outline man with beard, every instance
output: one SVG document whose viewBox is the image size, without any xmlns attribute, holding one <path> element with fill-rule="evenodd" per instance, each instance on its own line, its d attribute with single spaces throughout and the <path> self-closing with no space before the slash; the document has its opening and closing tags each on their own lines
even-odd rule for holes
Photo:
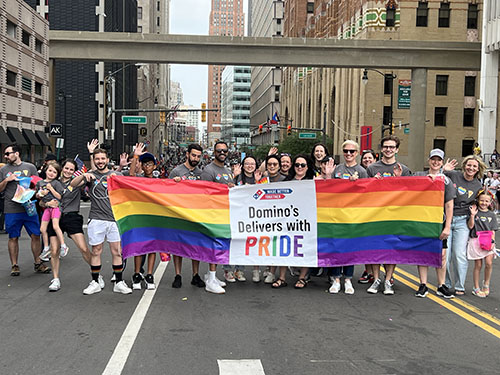
<svg viewBox="0 0 500 375">
<path fill-rule="evenodd" d="M 4 206 L 6 231 L 9 235 L 8 247 L 11 263 L 11 276 L 19 276 L 20 272 L 18 264 L 19 244 L 18 240 L 21 234 L 21 230 L 23 225 L 31 238 L 31 248 L 35 262 L 34 267 L 35 272 L 40 273 L 48 273 L 52 270 L 43 264 L 39 258 L 41 250 L 40 241 L 40 226 L 38 217 L 36 214 L 32 216 L 28 215 L 24 207 L 20 204 L 12 201 L 17 189 L 19 178 L 25 177 L 38 176 L 36 168 L 33 164 L 22 161 L 20 157 L 20 149 L 15 143 L 5 148 L 4 154 L 7 164 L 0 169 L 0 192 L 5 192 L 5 198 Z"/>
<path fill-rule="evenodd" d="M 201 175 L 201 180 L 215 182 L 225 184 L 230 187 L 234 187 L 234 182 L 232 173 L 224 166 L 228 153 L 228 145 L 222 141 L 215 142 L 214 151 L 215 160 L 205 167 Z M 209 292 L 219 294 L 226 293 L 223 288 L 226 284 L 222 281 L 216 278 L 216 264 L 209 264 L 209 271 L 205 278 L 206 285 L 205 289 Z"/>
<path fill-rule="evenodd" d="M 118 228 L 112 210 L 108 194 L 107 185 L 107 178 L 114 175 L 123 175 L 120 173 L 108 169 L 109 159 L 105 150 L 97 147 L 92 154 L 95 170 L 88 172 L 77 177 L 70 183 L 73 188 L 80 187 L 86 183 L 89 187 L 89 195 L 91 203 L 88 226 L 88 235 L 89 243 L 92 247 L 92 252 L 90 262 L 92 280 L 87 288 L 83 290 L 83 294 L 88 295 L 100 292 L 104 286 L 104 279 L 100 277 L 101 263 L 101 255 L 105 238 L 108 241 L 112 256 L 112 266 L 115 279 L 114 292 L 125 294 L 130 294 L 132 291 L 123 280 L 123 261 L 121 256 L 120 239 Z"/>
<path fill-rule="evenodd" d="M 201 146 L 197 144 L 190 144 L 187 149 L 186 156 L 186 161 L 173 169 L 168 177 L 177 182 L 184 180 L 199 180 L 201 176 L 202 172 L 198 167 L 203 150 Z M 172 284 L 172 288 L 180 288 L 182 285 L 181 270 L 182 272 L 182 257 L 174 255 L 173 257 L 175 270 L 176 275 Z M 192 260 L 192 268 L 193 276 L 190 284 L 200 287 L 205 287 L 205 283 L 199 276 L 199 260 Z"/>
</svg>

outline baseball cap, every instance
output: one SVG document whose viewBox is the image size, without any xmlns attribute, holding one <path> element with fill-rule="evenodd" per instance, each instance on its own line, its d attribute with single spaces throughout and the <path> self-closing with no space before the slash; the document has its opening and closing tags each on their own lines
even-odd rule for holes
<svg viewBox="0 0 500 375">
<path fill-rule="evenodd" d="M 437 156 L 441 158 L 443 161 L 445 155 L 443 150 L 437 148 L 430 151 L 429 159 L 435 156 Z"/>
<path fill-rule="evenodd" d="M 146 162 L 150 160 L 154 161 L 155 165 L 156 163 L 156 159 L 154 155 L 150 153 L 146 152 L 139 157 L 139 160 L 142 164 L 142 162 Z"/>
</svg>

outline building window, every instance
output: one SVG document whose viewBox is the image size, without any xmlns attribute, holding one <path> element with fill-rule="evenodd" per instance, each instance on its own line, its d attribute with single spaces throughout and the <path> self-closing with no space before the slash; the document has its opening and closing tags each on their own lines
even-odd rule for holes
<svg viewBox="0 0 500 375">
<path fill-rule="evenodd" d="M 417 9 L 416 26 L 419 27 L 427 27 L 428 25 L 428 6 L 427 2 L 421 1 L 420 2 L 419 0 Z"/>
<path fill-rule="evenodd" d="M 16 85 L 17 74 L 16 73 L 9 70 L 7 70 L 7 78 L 6 82 L 8 86 L 9 85 L 15 87 Z"/>
<path fill-rule="evenodd" d="M 22 90 L 23 90 L 31 93 L 32 89 L 32 83 L 31 79 L 30 79 L 26 77 L 22 76 L 22 86 L 21 84 Z"/>
<path fill-rule="evenodd" d="M 314 12 L 314 2 L 308 2 L 307 5 L 307 13 L 309 14 L 313 14 Z"/>
<path fill-rule="evenodd" d="M 448 79 L 449 75 L 436 75 L 436 86 L 435 95 L 440 96 L 446 96 L 447 94 Z"/>
<path fill-rule="evenodd" d="M 42 84 L 38 82 L 35 81 L 35 94 L 36 94 L 41 96 L 42 94 Z"/>
<path fill-rule="evenodd" d="M 390 124 L 391 112 L 391 106 L 384 106 L 383 111 L 383 123 L 384 125 L 388 125 Z"/>
<path fill-rule="evenodd" d="M 468 5 L 467 24 L 467 28 L 470 29 L 477 29 L 478 27 L 478 8 L 477 4 L 470 4 Z"/>
<path fill-rule="evenodd" d="M 474 76 L 465 76 L 464 95 L 465 96 L 475 96 L 475 89 L 476 77 Z"/>
<path fill-rule="evenodd" d="M 36 38 L 35 39 L 35 49 L 38 53 L 42 54 L 43 52 L 43 42 L 40 40 Z"/>
<path fill-rule="evenodd" d="M 446 143 L 446 139 L 434 139 L 433 142 L 433 148 L 436 149 L 441 149 L 442 151 L 446 151 L 445 148 Z"/>
<path fill-rule="evenodd" d="M 161 9 L 161 5 L 160 1 L 157 1 L 157 11 L 159 12 Z"/>
<path fill-rule="evenodd" d="M 160 26 L 160 17 L 157 17 L 157 26 Z"/>
<path fill-rule="evenodd" d="M 24 30 L 22 30 L 22 43 L 28 46 L 30 46 L 30 34 Z"/>
<path fill-rule="evenodd" d="M 448 28 L 450 25 L 450 7 L 449 3 L 441 2 L 439 12 L 438 27 L 444 28 Z"/>
<path fill-rule="evenodd" d="M 140 20 L 143 18 L 143 8 L 141 7 L 137 7 L 137 19 Z"/>
<path fill-rule="evenodd" d="M 12 22 L 8 20 L 7 21 L 7 33 L 10 37 L 15 38 L 16 38 L 16 28 L 17 26 Z"/>
<path fill-rule="evenodd" d="M 137 32 L 140 33 L 142 33 L 143 28 L 141 27 L 143 26 L 138 26 L 137 28 Z"/>
<path fill-rule="evenodd" d="M 475 109 L 473 108 L 466 108 L 464 109 L 463 120 L 463 126 L 466 127 L 473 127 L 474 125 L 474 121 Z"/>
<path fill-rule="evenodd" d="M 446 119 L 447 107 L 435 107 L 434 121 L 434 125 L 437 126 L 446 126 Z"/>
<path fill-rule="evenodd" d="M 390 74 L 385 74 L 384 77 L 384 95 L 389 95 L 392 93 L 393 89 L 393 77 L 392 73 Z"/>
<path fill-rule="evenodd" d="M 386 9 L 386 27 L 394 27 L 395 25 L 395 21 L 396 11 L 393 7 L 392 9 Z"/>
<path fill-rule="evenodd" d="M 474 140 L 463 140 L 462 143 L 462 157 L 465 157 L 473 154 Z"/>
</svg>

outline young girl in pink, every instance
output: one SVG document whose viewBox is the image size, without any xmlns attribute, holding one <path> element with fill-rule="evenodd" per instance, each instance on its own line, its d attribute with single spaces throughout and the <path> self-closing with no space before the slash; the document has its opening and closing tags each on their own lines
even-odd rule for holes
<svg viewBox="0 0 500 375">
<path fill-rule="evenodd" d="M 45 244 L 40 259 L 44 261 L 48 261 L 50 254 L 50 248 L 47 229 L 50 221 L 52 222 L 52 225 L 57 237 L 61 244 L 60 257 L 65 257 L 68 252 L 68 247 L 64 241 L 64 236 L 59 225 L 61 214 L 59 207 L 46 207 L 42 215 L 40 230 L 42 234 L 43 243 Z M 57 162 L 50 162 L 46 170 L 46 178 L 38 182 L 36 186 L 36 197 L 46 203 L 54 199 L 60 202 L 62 193 L 65 190 L 62 184 L 58 179 L 61 172 L 61 168 Z"/>
<path fill-rule="evenodd" d="M 468 220 L 468 226 L 471 230 L 467 250 L 468 259 L 474 260 L 473 280 L 474 286 L 471 294 L 483 298 L 489 296 L 489 286 L 491 277 L 495 246 L 494 240 L 495 236 L 495 231 L 499 229 L 495 213 L 494 202 L 494 198 L 486 191 L 480 191 L 474 204 L 470 208 L 470 216 Z M 484 275 L 483 286 L 480 290 L 479 284 L 480 272 L 484 262 Z"/>
</svg>

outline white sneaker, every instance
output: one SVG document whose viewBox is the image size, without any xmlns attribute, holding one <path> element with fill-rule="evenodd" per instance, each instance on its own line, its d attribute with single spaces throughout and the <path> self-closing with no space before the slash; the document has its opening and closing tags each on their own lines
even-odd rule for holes
<svg viewBox="0 0 500 375">
<path fill-rule="evenodd" d="M 216 277 L 215 278 L 216 282 L 222 287 L 226 287 L 226 283 L 225 282 L 221 280 Z M 204 276 L 204 280 L 206 284 L 207 283 L 209 276 L 209 275 L 207 272 Z"/>
<path fill-rule="evenodd" d="M 233 271 L 224 271 L 224 277 L 227 282 L 232 283 L 236 282 L 236 280 Z"/>
<path fill-rule="evenodd" d="M 50 292 L 54 292 L 59 290 L 61 286 L 60 279 L 58 278 L 54 278 L 51 282 L 49 286 L 49 290 Z"/>
<path fill-rule="evenodd" d="M 216 294 L 223 294 L 225 293 L 225 289 L 222 288 L 217 281 L 217 280 L 206 281 L 205 291 Z"/>
<path fill-rule="evenodd" d="M 51 253 L 50 246 L 45 246 L 43 249 L 42 253 L 40 255 L 40 260 L 45 261 L 43 262 L 49 261 Z"/>
<path fill-rule="evenodd" d="M 272 284 L 275 280 L 275 275 L 273 273 L 269 272 L 268 273 L 265 277 L 264 280 L 265 285 L 266 284 Z"/>
<path fill-rule="evenodd" d="M 103 288 L 104 290 L 105 284 L 105 282 L 103 277 L 101 276 L 103 275 L 99 275 L 98 282 L 98 283 L 102 290 Z"/>
<path fill-rule="evenodd" d="M 69 248 L 66 244 L 63 243 L 60 248 L 60 257 L 62 258 L 66 256 L 68 254 Z"/>
<path fill-rule="evenodd" d="M 253 270 L 252 273 L 252 281 L 256 283 L 260 282 L 260 270 Z"/>
<path fill-rule="evenodd" d="M 345 294 L 349 294 L 350 295 L 354 294 L 354 289 L 352 284 L 351 279 L 346 279 L 345 282 L 344 286 Z"/>
<path fill-rule="evenodd" d="M 381 280 L 379 279 L 375 279 L 371 286 L 367 289 L 367 292 L 373 294 L 379 293 L 378 292 L 378 290 L 381 284 Z"/>
<path fill-rule="evenodd" d="M 86 295 L 90 295 L 101 292 L 102 289 L 96 281 L 92 280 L 89 284 L 87 288 L 83 290 L 83 294 Z"/>
<path fill-rule="evenodd" d="M 386 295 L 394 295 L 394 291 L 393 286 L 389 280 L 385 280 L 384 285 L 384 289 L 383 294 Z"/>
<path fill-rule="evenodd" d="M 244 275 L 243 271 L 239 270 L 237 270 L 234 274 L 235 279 L 238 281 L 242 282 L 246 281 L 246 279 Z"/>
<path fill-rule="evenodd" d="M 332 283 L 331 287 L 329 289 L 329 293 L 334 294 L 335 294 L 339 293 L 341 286 L 339 281 L 335 280 Z"/>
<path fill-rule="evenodd" d="M 132 293 L 132 289 L 128 287 L 124 280 L 121 281 L 114 284 L 113 292 L 124 294 L 130 294 Z"/>
</svg>

